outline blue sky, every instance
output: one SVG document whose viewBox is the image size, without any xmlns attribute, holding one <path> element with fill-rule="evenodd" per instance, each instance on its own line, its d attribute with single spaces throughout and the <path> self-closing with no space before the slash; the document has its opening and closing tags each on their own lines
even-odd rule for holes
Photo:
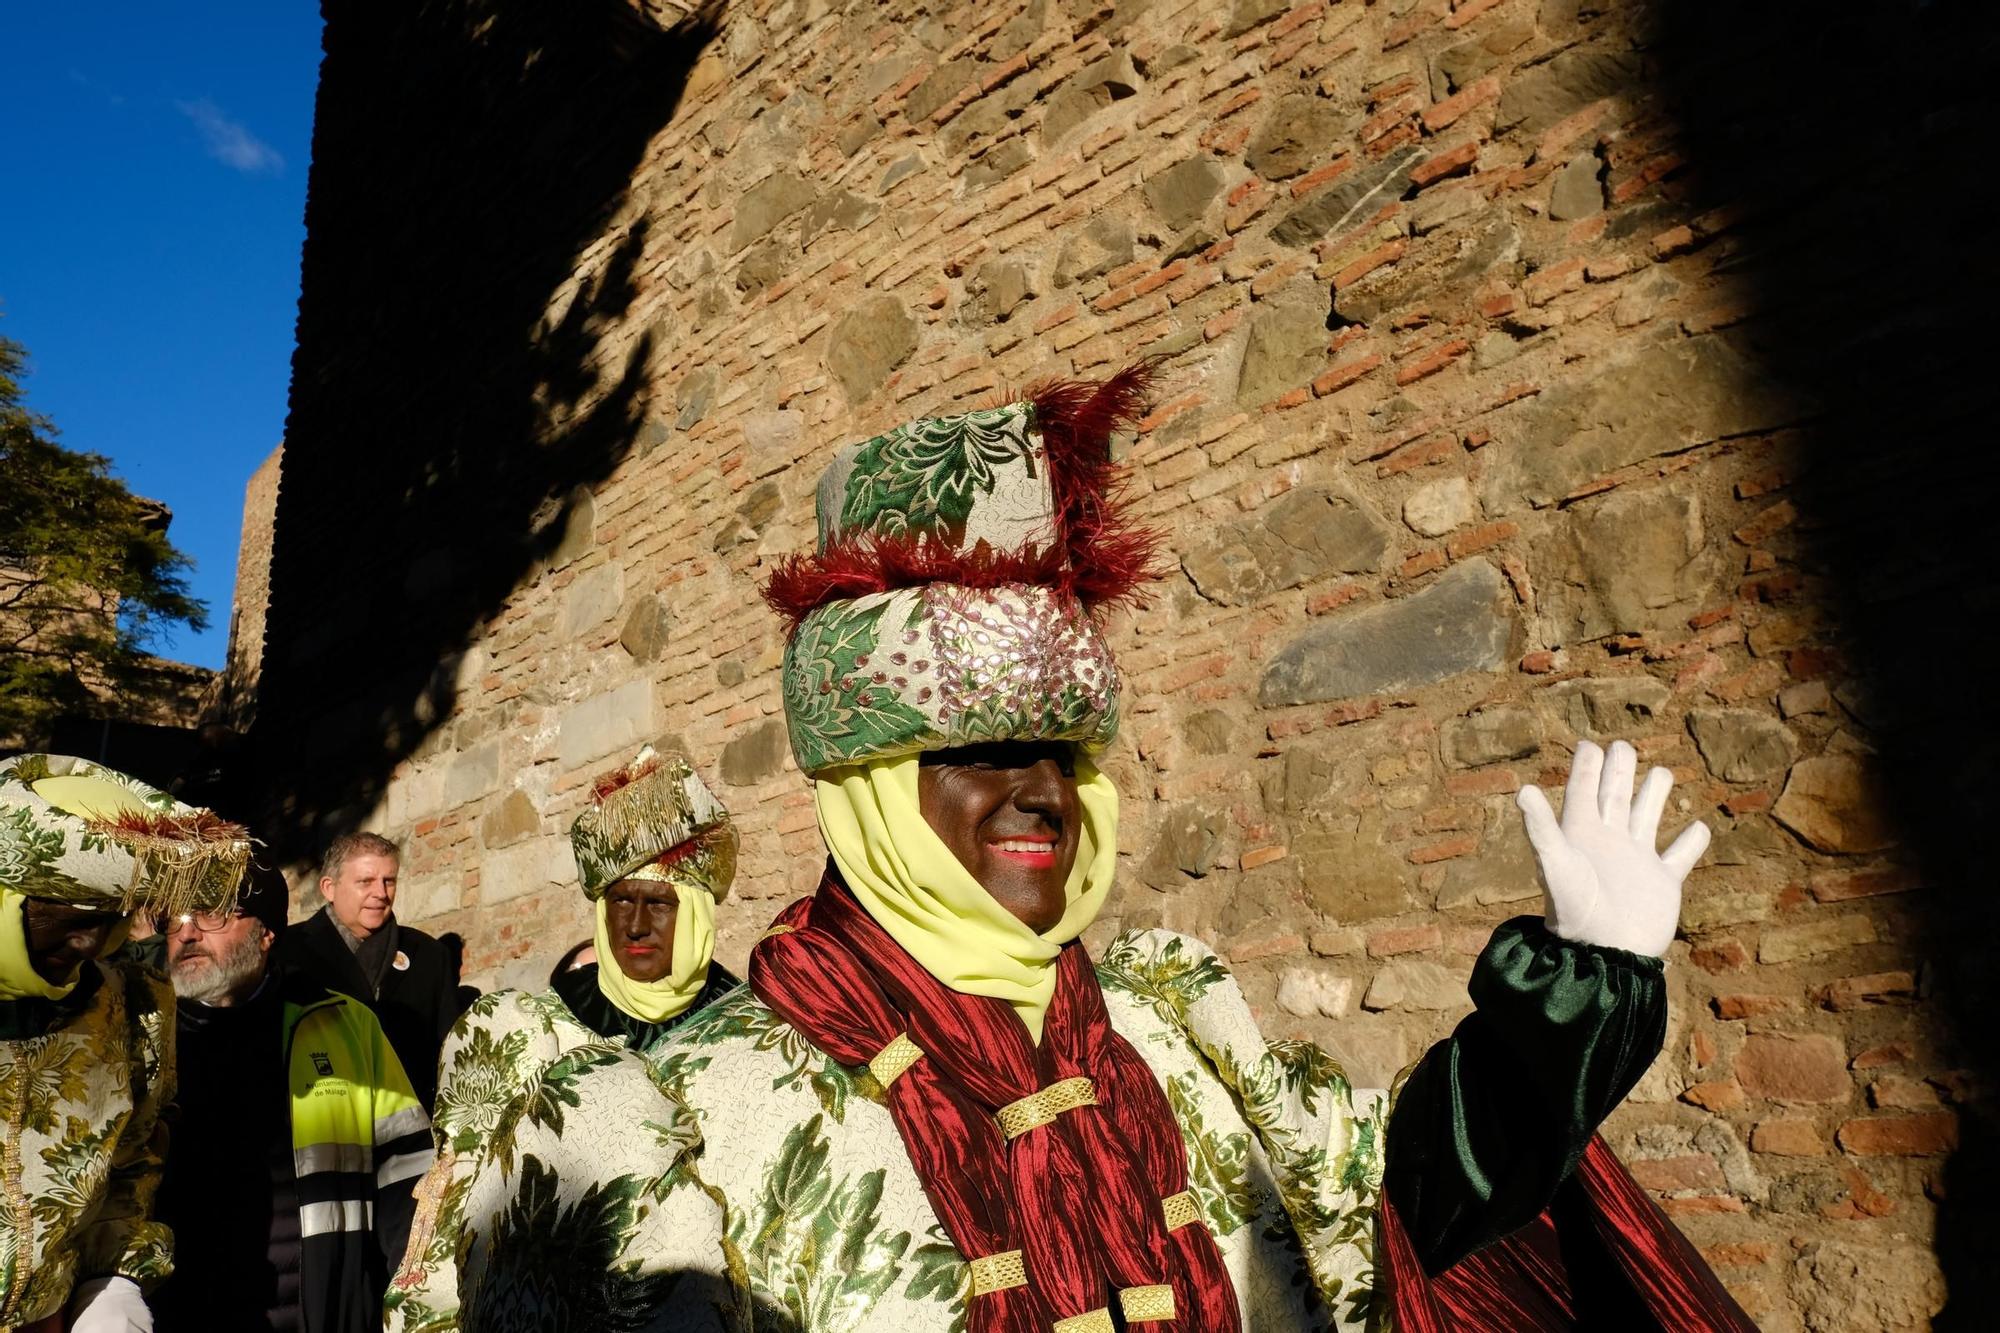
<svg viewBox="0 0 2000 1333">
<path fill-rule="evenodd" d="M 165 656 L 220 667 L 225 651 L 244 483 L 282 437 L 290 369 L 321 22 L 312 0 L 244 0 L 166 5 L 115 0 L 97 5 L 9 5 L 0 16 L 0 332 L 29 349 L 28 403 L 54 421 L 66 446 L 107 454 L 130 487 L 173 508 L 172 540 L 196 561 L 195 588 L 210 606 L 211 628 L 198 636 L 184 630 L 153 646 Z"/>
</svg>

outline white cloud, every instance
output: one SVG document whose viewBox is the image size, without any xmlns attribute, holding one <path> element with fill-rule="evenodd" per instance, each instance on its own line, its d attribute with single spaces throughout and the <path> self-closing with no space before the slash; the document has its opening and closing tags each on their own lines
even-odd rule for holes
<svg viewBox="0 0 2000 1333">
<path fill-rule="evenodd" d="M 254 174 L 275 174 L 282 171 L 285 161 L 280 153 L 241 124 L 229 117 L 208 98 L 191 101 L 176 101 L 175 105 L 196 127 L 210 156 L 237 171 Z"/>
</svg>

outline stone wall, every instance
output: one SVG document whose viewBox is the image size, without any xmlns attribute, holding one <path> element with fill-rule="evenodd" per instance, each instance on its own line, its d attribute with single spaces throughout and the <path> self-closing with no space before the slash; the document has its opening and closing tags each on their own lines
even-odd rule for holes
<svg viewBox="0 0 2000 1333">
<path fill-rule="evenodd" d="M 282 444 L 263 461 L 245 484 L 243 512 L 226 659 L 213 712 L 216 719 L 233 728 L 246 729 L 252 721 L 265 644 L 265 627 L 270 595 L 270 568 L 283 450 Z"/>
<path fill-rule="evenodd" d="M 1898 234 L 1850 200 L 1976 151 L 1915 92 L 1849 140 L 1821 129 L 1849 105 L 1772 55 L 1791 39 L 1777 18 L 1718 33 L 1664 8 L 1573 0 L 731 3 L 709 30 L 640 34 L 628 10 L 591 35 L 534 33 L 520 5 L 431 4 L 395 21 L 331 0 L 260 730 L 288 801 L 272 817 L 301 860 L 333 825 L 366 823 L 406 842 L 404 918 L 466 936 L 473 981 L 529 983 L 588 925 L 564 835 L 593 775 L 649 740 L 685 747 L 741 820 L 742 872 L 719 921 L 726 963 L 819 874 L 823 853 L 779 715 L 780 626 L 756 594 L 773 558 L 811 543 L 813 484 L 834 448 L 908 418 L 993 402 L 1036 379 L 1164 359 L 1158 406 L 1123 448 L 1140 510 L 1167 532 L 1176 568 L 1146 613 L 1116 623 L 1130 722 L 1107 766 L 1125 794 L 1122 885 L 1093 936 L 1160 923 L 1217 943 L 1274 1032 L 1325 1041 L 1366 1081 L 1384 1081 L 1467 1011 L 1466 975 L 1494 922 L 1540 906 L 1513 796 L 1525 781 L 1559 785 L 1577 740 L 1624 737 L 1680 779 L 1670 821 L 1709 820 L 1716 847 L 1689 883 L 1666 1052 L 1606 1132 L 1766 1328 L 1920 1328 L 1944 1299 L 1937 1247 L 1980 1251 L 1981 1043 L 1948 1021 L 1984 966 L 1952 967 L 1938 871 L 1917 870 L 1892 763 L 1893 616 L 1854 579 L 1852 512 L 1884 522 L 1876 480 L 1844 468 L 1867 340 L 1832 345 L 1834 280 L 1896 289 L 1894 254 L 1857 273 L 1849 240 Z M 1877 86 L 1932 89 L 1923 42 L 1952 42 L 1899 10 L 1819 39 L 1878 70 Z M 1894 356 L 1920 360 L 1926 308 L 1900 287 Z"/>
</svg>

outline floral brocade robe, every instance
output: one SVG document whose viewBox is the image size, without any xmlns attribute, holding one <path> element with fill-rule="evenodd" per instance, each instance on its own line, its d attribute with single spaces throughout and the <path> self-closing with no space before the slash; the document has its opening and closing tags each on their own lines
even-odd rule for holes
<svg viewBox="0 0 2000 1333">
<path fill-rule="evenodd" d="M 437 1150 L 434 1164 L 416 1191 L 417 1212 L 408 1248 L 385 1299 L 386 1327 L 399 1333 L 439 1333 L 460 1327 L 460 1278 L 465 1246 L 464 1209 L 476 1189 L 503 1188 L 515 1168 L 514 1146 L 523 1119 L 532 1133 L 549 1130 L 573 1136 L 565 1153 L 586 1153 L 596 1134 L 616 1136 L 648 1119 L 660 1122 L 660 1136 L 645 1135 L 643 1145 L 666 1144 L 675 1155 L 699 1139 L 691 1120 L 679 1107 L 650 1108 L 662 1099 L 650 1086 L 627 1087 L 623 1097 L 611 1096 L 610 1079 L 592 1083 L 591 1113 L 581 1115 L 572 1088 L 587 1072 L 609 1065 L 626 1068 L 619 1043 L 605 1038 L 577 1018 L 554 991 L 505 990 L 481 996 L 458 1020 L 441 1050 L 438 1095 L 433 1121 Z M 546 1149 L 535 1159 L 544 1172 L 560 1165 Z M 641 1164 L 657 1175 L 672 1165 L 648 1158 Z"/>
<path fill-rule="evenodd" d="M 43 1032 L 0 1039 L 0 1293 L 0 1331 L 20 1327 L 61 1312 L 78 1280 L 120 1274 L 149 1288 L 172 1271 L 172 1239 L 168 1228 L 149 1217 L 163 1167 L 166 1130 L 160 1115 L 173 1089 L 173 996 L 164 976 L 123 953 L 86 966 L 97 971 L 89 994 L 50 1006 L 61 1018 Z"/>
<path fill-rule="evenodd" d="M 837 1063 L 779 1019 L 745 986 L 693 1016 L 647 1064 L 634 1058 L 579 1071 L 539 1100 L 570 1102 L 561 1119 L 572 1137 L 595 1103 L 652 1106 L 623 1125 L 592 1125 L 588 1151 L 541 1125 L 507 1129 L 508 1149 L 522 1161 L 560 1154 L 576 1171 L 552 1183 L 522 1168 L 509 1184 L 486 1172 L 460 1208 L 461 1247 L 553 1255 L 579 1249 L 569 1235 L 526 1238 L 522 1228 L 612 1196 L 635 1201 L 617 1216 L 625 1234 L 581 1247 L 638 1281 L 672 1289 L 672 1299 L 618 1321 L 587 1324 L 526 1317 L 518 1302 L 504 1318 L 475 1317 L 468 1298 L 464 1329 L 782 1330 L 786 1333 L 939 1333 L 964 1329 L 969 1272 L 933 1213 L 872 1075 Z M 1190 1189 L 1230 1271 L 1247 1331 L 1360 1326 L 1373 1289 L 1375 1208 L 1382 1175 L 1383 1095 L 1354 1093 L 1335 1061 L 1310 1043 L 1264 1041 L 1233 978 L 1205 946 L 1162 930 L 1119 936 L 1097 964 L 1109 1016 L 1158 1076 L 1187 1143 Z M 669 1163 L 650 1144 L 667 1099 L 648 1103 L 641 1086 L 656 1080 L 691 1110 L 703 1142 Z"/>
</svg>

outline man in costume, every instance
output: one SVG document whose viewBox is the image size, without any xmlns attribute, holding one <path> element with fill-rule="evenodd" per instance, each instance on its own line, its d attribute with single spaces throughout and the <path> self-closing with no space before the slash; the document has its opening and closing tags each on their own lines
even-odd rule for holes
<svg viewBox="0 0 2000 1333">
<path fill-rule="evenodd" d="M 228 911 L 251 851 L 244 830 L 122 774 L 71 756 L 27 754 L 0 762 L 0 1173 L 7 1188 L 0 1206 L 0 1329 L 136 1333 L 153 1327 L 142 1293 L 172 1269 L 172 1236 L 151 1214 L 166 1138 L 161 1116 L 174 1082 L 173 998 L 164 976 L 118 950 L 136 908 L 168 913 Z"/>
<path fill-rule="evenodd" d="M 1479 1009 L 1419 1064 L 1396 1100 L 1351 1089 L 1337 1062 L 1311 1043 L 1265 1041 L 1223 962 L 1198 942 L 1157 929 L 1119 936 L 1093 965 L 1077 941 L 1112 889 L 1118 793 L 1092 761 L 1115 737 L 1119 679 L 1095 616 L 1133 591 L 1150 562 L 1152 539 L 1124 519 L 1110 487 L 1109 432 L 1137 414 L 1143 377 L 1128 372 L 1102 385 L 1057 385 L 1013 405 L 903 427 L 837 455 L 818 489 L 819 551 L 780 568 L 766 595 L 793 622 L 781 684 L 795 757 L 810 777 L 830 859 L 819 891 L 786 909 L 751 954 L 750 985 L 696 1015 L 655 1058 L 666 1087 L 694 1113 L 706 1142 L 686 1167 L 722 1205 L 721 1235 L 698 1236 L 692 1209 L 656 1268 L 726 1275 L 735 1308 L 683 1306 L 663 1328 L 750 1324 L 804 1330 L 1105 1333 L 1120 1326 L 1206 1332 L 1361 1326 L 1381 1304 L 1406 1327 L 1560 1328 L 1603 1317 L 1684 1328 L 1749 1328 L 1700 1260 L 1592 1136 L 1658 1052 L 1666 1020 L 1660 960 L 1678 915 L 1679 885 L 1706 842 L 1697 827 L 1660 856 L 1653 847 L 1671 779 L 1655 769 L 1634 802 L 1631 747 L 1580 746 L 1561 824 L 1534 791 L 1523 802 L 1549 887 L 1549 913 L 1500 926 L 1470 983 Z M 503 1193 L 467 1209 L 474 1228 L 523 1203 Z M 618 1162 L 603 1182 L 640 1174 Z"/>
<path fill-rule="evenodd" d="M 401 1258 L 411 1225 L 413 1187 L 433 1160 L 429 1121 L 378 1021 L 362 1002 L 269 966 L 273 943 L 285 929 L 289 896 L 282 875 L 255 871 L 235 911 L 192 912 L 166 918 L 167 959 L 177 998 L 180 1079 L 158 1216 L 177 1236 L 176 1271 L 153 1297 L 159 1333 L 377 1333 L 387 1277 Z"/>
<path fill-rule="evenodd" d="M 482 1173 L 510 1170 L 503 1127 L 516 1121 L 549 1068 L 581 1048 L 622 1048 L 643 1056 L 662 1047 L 678 1026 L 741 982 L 713 960 L 715 903 L 727 893 L 736 870 L 737 832 L 722 805 L 682 755 L 659 756 L 650 748 L 594 784 L 591 802 L 572 825 L 571 839 L 582 890 L 594 907 L 596 960 L 561 972 L 546 992 L 502 991 L 483 997 L 461 1018 L 444 1046 L 436 1122 L 438 1160 L 421 1191 L 426 1220 L 389 1298 L 392 1327 L 411 1330 L 453 1328 L 460 1304 L 458 1254 L 464 1198 Z M 596 1126 L 572 1111 L 563 1121 L 571 1139 L 631 1137 L 640 1121 L 616 1115 Z M 563 1070 L 590 1068 L 588 1054 Z"/>
<path fill-rule="evenodd" d="M 324 854 L 319 887 L 327 906 L 285 935 L 280 951 L 280 967 L 309 976 L 328 991 L 350 995 L 367 1005 L 376 1015 L 427 1112 L 433 1108 L 437 1085 L 437 1063 L 442 1043 L 459 1013 L 456 969 L 443 946 L 424 931 L 401 925 L 393 915 L 401 862 L 397 844 L 372 832 L 353 832 L 337 837 Z"/>
</svg>

